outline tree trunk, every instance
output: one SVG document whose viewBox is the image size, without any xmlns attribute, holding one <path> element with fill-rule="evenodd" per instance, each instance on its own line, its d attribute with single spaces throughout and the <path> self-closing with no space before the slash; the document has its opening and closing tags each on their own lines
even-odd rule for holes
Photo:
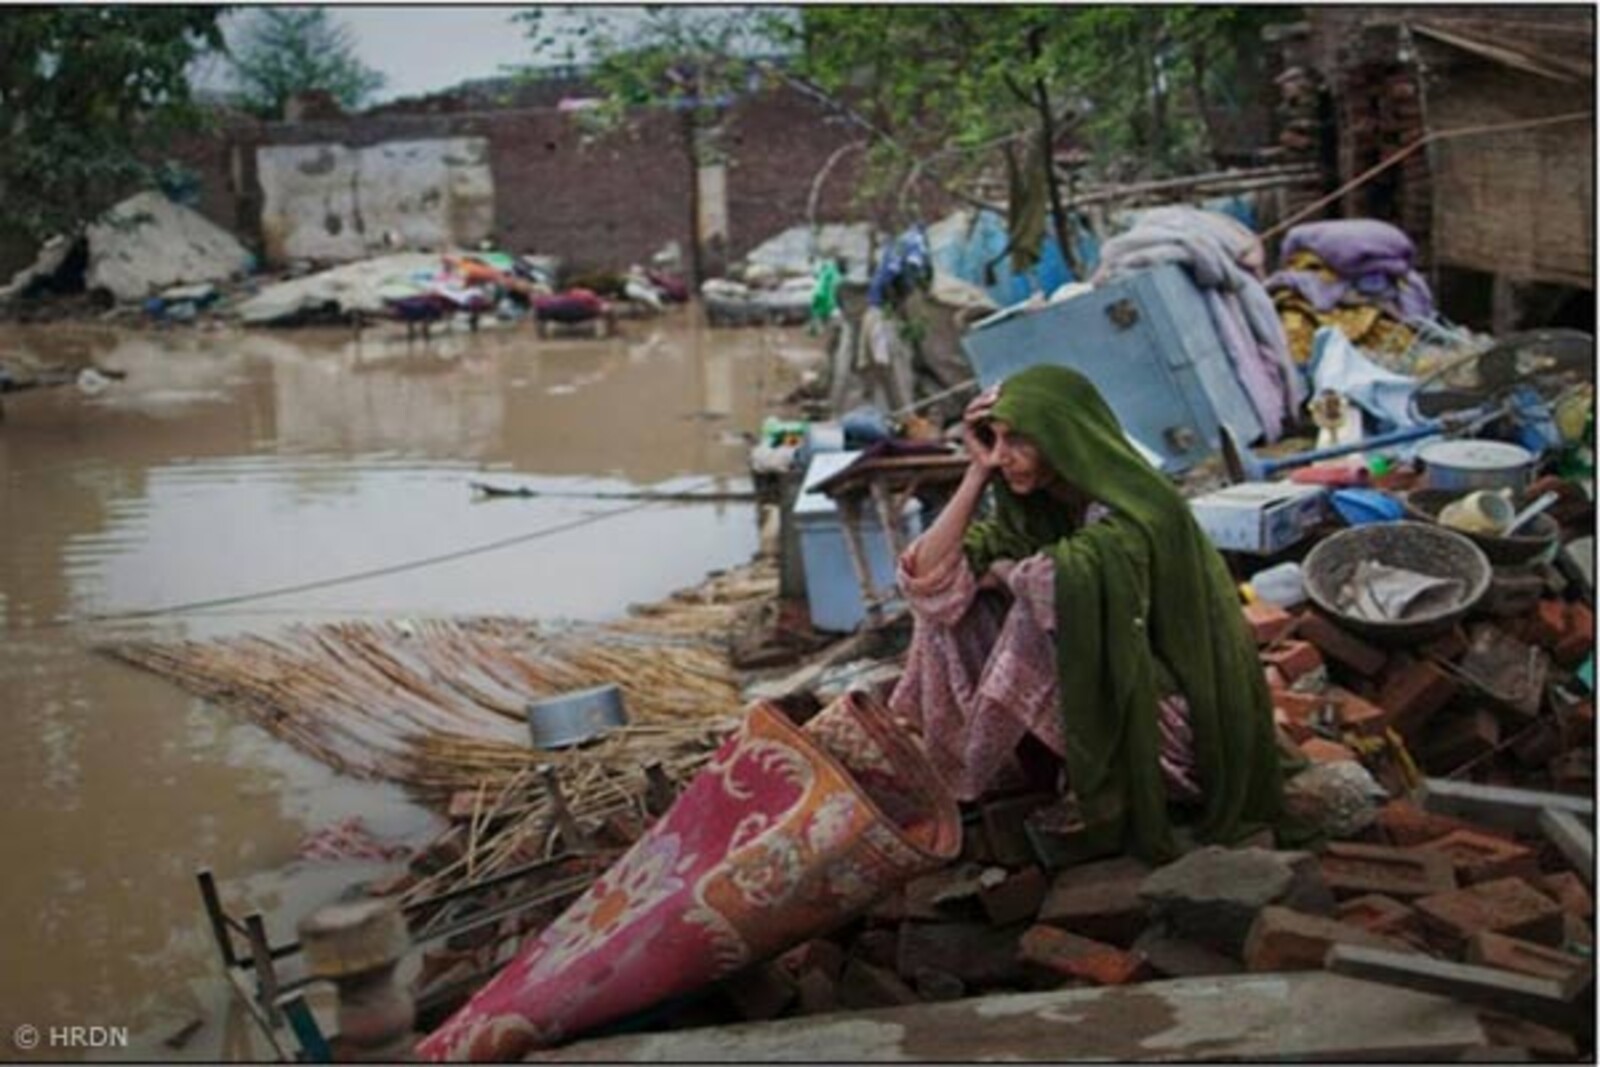
<svg viewBox="0 0 1600 1067">
<path fill-rule="evenodd" d="M 1084 268 L 1073 242 L 1071 228 L 1054 162 L 1055 129 L 1048 91 L 1042 76 L 1036 76 L 1034 82 L 1035 106 L 1038 112 L 1040 127 L 1040 160 L 1045 172 L 1052 222 L 1064 261 L 1075 280 L 1084 280 Z M 1037 29 L 1029 35 L 1029 47 L 1035 62 L 1039 60 L 1042 50 L 1041 31 Z"/>
</svg>

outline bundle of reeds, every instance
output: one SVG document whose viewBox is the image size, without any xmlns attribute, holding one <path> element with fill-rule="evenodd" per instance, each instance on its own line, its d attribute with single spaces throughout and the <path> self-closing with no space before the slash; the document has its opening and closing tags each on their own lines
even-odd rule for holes
<svg viewBox="0 0 1600 1067">
<path fill-rule="evenodd" d="M 411 779 L 418 789 L 452 815 L 452 825 L 420 855 L 435 854 L 434 869 L 404 890 L 404 903 L 474 884 L 519 864 L 630 844 L 665 801 L 651 794 L 663 785 L 675 792 L 698 771 L 739 720 L 726 717 L 687 723 L 629 725 L 579 748 L 545 752 L 450 736 L 429 736 L 413 743 Z"/>
<path fill-rule="evenodd" d="M 172 680 L 203 697 L 240 710 L 266 730 L 335 768 L 359 777 L 394 779 L 434 802 L 468 782 L 548 758 L 529 747 L 524 709 L 531 700 L 608 683 L 621 687 L 631 719 L 641 725 L 700 721 L 736 714 L 740 703 L 738 681 L 725 653 L 729 626 L 743 605 L 776 592 L 776 571 L 765 562 L 721 574 L 695 590 L 680 592 L 620 622 L 549 632 L 526 620 L 490 618 L 297 625 L 271 637 L 250 635 L 207 641 L 128 641 L 103 645 L 100 650 Z"/>
</svg>

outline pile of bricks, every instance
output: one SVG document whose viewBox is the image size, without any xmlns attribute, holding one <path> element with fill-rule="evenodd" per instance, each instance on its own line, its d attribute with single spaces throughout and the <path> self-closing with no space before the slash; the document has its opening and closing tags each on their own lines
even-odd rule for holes
<svg viewBox="0 0 1600 1067">
<path fill-rule="evenodd" d="M 1027 848 L 1040 835 L 1028 831 L 1056 802 L 1041 794 L 991 798 L 973 810 L 962 859 L 891 894 L 846 928 L 740 972 L 668 1024 L 673 1028 L 883 1008 L 1016 991 L 1115 986 L 1174 978 L 1322 969 L 1336 946 L 1393 954 L 1411 966 L 1466 966 L 1505 982 L 1538 975 L 1569 992 L 1591 980 L 1593 901 L 1585 872 L 1547 841 L 1438 814 L 1405 799 L 1388 802 L 1361 840 L 1329 841 L 1320 853 L 1274 850 L 1267 835 L 1237 848 L 1205 847 L 1157 869 L 1125 855 L 1052 869 Z M 1580 1026 L 1491 1010 L 1484 1014 L 1485 1029 L 1501 1044 L 1565 1058 L 1589 1046 Z"/>
<path fill-rule="evenodd" d="M 1472 622 L 1419 645 L 1385 649 L 1362 639 L 1312 610 L 1291 613 L 1263 601 L 1245 606 L 1246 619 L 1260 647 L 1281 744 L 1315 762 L 1361 759 L 1392 794 L 1402 794 L 1416 784 L 1416 768 L 1429 775 L 1577 794 L 1593 793 L 1594 696 L 1574 673 L 1594 649 L 1594 615 L 1584 602 L 1551 597 L 1537 578 L 1530 597 L 1520 590 L 1502 604 L 1513 609 L 1511 615 Z"/>
<path fill-rule="evenodd" d="M 1555 597 L 1544 587 L 1510 614 L 1465 625 L 1422 645 L 1388 649 L 1371 644 L 1311 611 L 1289 612 L 1259 603 L 1244 608 L 1271 689 L 1280 744 L 1312 765 L 1358 761 L 1391 795 L 1361 826 L 1311 852 L 1275 851 L 1267 835 L 1234 849 L 1204 848 L 1158 870 L 1126 856 L 1069 864 L 1050 847 L 1050 827 L 1069 805 L 1044 792 L 991 796 L 968 809 L 961 859 L 894 892 L 846 928 L 739 973 L 670 1024 L 674 1027 L 873 1009 L 994 994 L 1250 972 L 1312 970 L 1329 966 L 1336 948 L 1406 961 L 1401 967 L 1461 968 L 1478 983 L 1540 977 L 1567 994 L 1592 975 L 1592 861 L 1552 841 L 1527 812 L 1510 822 L 1445 812 L 1421 795 L 1430 775 L 1473 791 L 1515 786 L 1518 796 L 1565 798 L 1592 794 L 1593 700 L 1570 672 L 1593 648 L 1593 616 L 1584 604 Z M 1592 1032 L 1561 1015 L 1489 1010 L 1484 1025 L 1499 1044 L 1563 1058 L 1592 1047 Z"/>
</svg>

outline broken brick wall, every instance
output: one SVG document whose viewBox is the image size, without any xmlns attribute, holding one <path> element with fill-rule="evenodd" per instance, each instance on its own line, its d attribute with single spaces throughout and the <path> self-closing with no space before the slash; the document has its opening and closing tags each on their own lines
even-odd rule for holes
<svg viewBox="0 0 1600 1067">
<path fill-rule="evenodd" d="M 1580 111 L 1592 95 L 1593 10 L 1575 6 L 1411 6 L 1311 7 L 1310 60 L 1326 79 L 1334 98 L 1339 178 L 1350 180 L 1427 133 Z M 1547 282 L 1593 290 L 1593 124 L 1580 122 L 1546 129 L 1436 142 L 1343 197 L 1341 215 L 1380 217 L 1401 226 L 1416 241 L 1424 267 L 1469 268 L 1520 282 Z M 1502 44 L 1549 67 L 1545 74 L 1516 69 L 1430 35 L 1429 27 L 1470 40 Z"/>
<path fill-rule="evenodd" d="M 261 194 L 255 174 L 255 151 L 258 146 L 328 143 L 360 148 L 389 141 L 481 136 L 488 141 L 494 188 L 495 240 L 507 250 L 558 255 L 575 271 L 623 268 L 675 240 L 687 253 L 694 236 L 694 172 L 687 129 L 677 112 L 644 111 L 626 129 L 604 137 L 585 136 L 571 115 L 546 106 L 467 111 L 439 108 L 416 111 L 391 108 L 337 118 L 291 123 L 234 122 L 176 144 L 165 156 L 185 163 L 199 178 L 201 213 L 238 234 L 250 246 L 261 248 Z M 736 259 L 786 227 L 804 223 L 814 178 L 839 147 L 859 138 L 858 132 L 791 90 L 779 89 L 741 100 L 726 119 L 728 256 Z M 830 171 L 817 199 L 817 222 L 843 222 L 863 218 L 867 210 L 853 200 L 861 154 L 851 151 Z"/>
</svg>

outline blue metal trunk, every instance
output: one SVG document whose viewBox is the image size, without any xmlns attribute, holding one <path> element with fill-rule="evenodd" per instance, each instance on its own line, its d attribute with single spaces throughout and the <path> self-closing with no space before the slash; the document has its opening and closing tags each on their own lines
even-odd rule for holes
<svg viewBox="0 0 1600 1067">
<path fill-rule="evenodd" d="M 963 346 L 979 380 L 985 387 L 1037 362 L 1064 365 L 1084 373 L 1099 389 L 1133 441 L 1165 472 L 1180 473 L 1220 448 L 1219 426 L 1227 425 L 1241 442 L 1260 438 L 1262 426 L 1214 326 L 1205 301 L 1181 266 L 1165 265 L 1124 278 L 1067 301 L 1032 311 L 1018 310 L 986 321 L 964 335 Z"/>
</svg>

